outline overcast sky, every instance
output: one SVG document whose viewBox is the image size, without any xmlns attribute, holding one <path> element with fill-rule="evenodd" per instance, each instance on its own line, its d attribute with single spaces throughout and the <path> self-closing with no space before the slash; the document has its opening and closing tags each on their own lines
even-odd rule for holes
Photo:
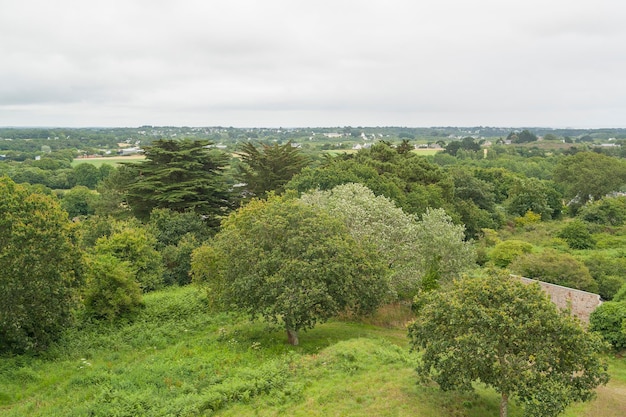
<svg viewBox="0 0 626 417">
<path fill-rule="evenodd" d="M 620 0 L 250 0 L 0 0 L 0 126 L 62 126 L 66 127 L 163 125 L 261 127 L 371 126 L 463 126 L 626 127 L 626 1 Z"/>
</svg>

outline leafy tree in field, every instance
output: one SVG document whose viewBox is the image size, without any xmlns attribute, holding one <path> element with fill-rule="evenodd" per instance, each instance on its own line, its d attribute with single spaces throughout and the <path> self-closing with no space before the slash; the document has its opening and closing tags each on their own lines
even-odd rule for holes
<svg viewBox="0 0 626 417">
<path fill-rule="evenodd" d="M 511 137 L 512 142 L 515 143 L 526 143 L 533 142 L 538 140 L 538 137 L 533 133 L 525 129 L 524 129 L 513 137 Z"/>
<path fill-rule="evenodd" d="M 607 366 L 601 360 L 599 354 L 605 345 L 597 335 L 585 331 L 577 320 L 560 311 L 537 284 L 527 285 L 507 277 L 490 276 L 458 280 L 447 290 L 430 292 L 418 311 L 416 320 L 408 329 L 413 349 L 422 351 L 417 372 L 425 379 L 432 378 L 442 390 L 473 390 L 472 383 L 479 381 L 495 389 L 501 396 L 500 416 L 506 416 L 509 398 L 516 397 L 524 406 L 525 416 L 557 416 L 571 402 L 591 400 L 596 387 L 608 381 Z"/>
<path fill-rule="evenodd" d="M 135 279 L 132 267 L 127 263 L 110 254 L 92 256 L 87 265 L 87 275 L 84 299 L 87 314 L 92 317 L 112 321 L 121 317 L 131 315 L 142 306 L 142 292 L 139 284 Z"/>
<path fill-rule="evenodd" d="M 282 193 L 286 184 L 308 164 L 308 159 L 301 154 L 300 150 L 289 142 L 283 145 L 275 144 L 271 145 L 263 144 L 259 148 L 250 142 L 242 144 L 239 154 L 242 162 L 239 166 L 240 174 L 242 181 L 246 183 L 245 189 L 254 196 L 261 197 L 265 197 L 268 192 Z"/>
<path fill-rule="evenodd" d="M 192 267 L 195 281 L 204 281 L 218 301 L 226 308 L 241 311 L 253 317 L 262 316 L 268 321 L 284 323 L 291 344 L 298 344 L 297 331 L 314 327 L 318 323 L 347 310 L 357 314 L 372 313 L 384 299 L 388 291 L 385 265 L 375 255 L 373 248 L 359 244 L 350 234 L 342 221 L 297 200 L 270 196 L 267 201 L 254 200 L 228 217 L 223 223 L 222 228 L 211 243 L 210 249 L 200 248 L 194 252 Z M 194 263 L 204 261 L 215 268 L 205 268 Z"/>
<path fill-rule="evenodd" d="M 217 226 L 219 219 L 229 207 L 230 196 L 223 174 L 224 168 L 228 162 L 228 156 L 220 151 L 208 149 L 208 142 L 185 140 L 157 140 L 150 146 L 145 148 L 145 161 L 127 165 L 136 175 L 136 180 L 127 186 L 126 199 L 135 216 L 146 221 L 154 208 L 167 208 L 178 212 L 191 211 L 207 216 L 209 223 Z"/>
<path fill-rule="evenodd" d="M 95 213 L 95 205 L 99 196 L 94 192 L 85 186 L 80 185 L 74 187 L 70 190 L 65 192 L 62 194 L 61 205 L 63 209 L 67 212 L 70 218 L 90 215 Z"/>
<path fill-rule="evenodd" d="M 603 303 L 594 310 L 590 316 L 590 330 L 597 332 L 618 351 L 626 349 L 626 301 L 617 302 L 613 301 Z"/>
<path fill-rule="evenodd" d="M 603 300 L 609 301 L 613 299 L 624 284 L 626 284 L 626 258 L 622 257 L 616 257 L 603 254 L 594 251 L 590 251 L 589 255 L 583 261 L 589 270 L 592 276 L 599 286 L 599 293 Z"/>
<path fill-rule="evenodd" d="M 416 252 L 420 258 L 421 268 L 425 275 L 429 275 L 430 280 L 436 279 L 436 285 L 443 281 L 449 282 L 454 279 L 459 278 L 463 272 L 466 272 L 475 266 L 476 254 L 473 244 L 464 240 L 464 225 L 455 225 L 443 209 L 427 209 L 417 226 L 416 233 L 416 239 L 417 243 Z"/>
<path fill-rule="evenodd" d="M 626 182 L 626 163 L 622 160 L 593 152 L 580 152 L 559 161 L 553 172 L 554 181 L 563 187 L 567 198 L 574 200 L 575 206 L 579 207 L 591 200 L 598 200 L 610 193 L 619 190 Z"/>
<path fill-rule="evenodd" d="M 128 187 L 136 180 L 135 172 L 127 166 L 122 165 L 115 168 L 102 181 L 98 183 L 97 190 L 100 197 L 95 205 L 95 213 L 100 216 L 109 216 L 118 219 L 127 219 L 133 215 L 128 205 L 126 196 Z"/>
<path fill-rule="evenodd" d="M 626 197 L 621 196 L 619 197 L 604 197 L 599 200 L 587 203 L 580 209 L 577 215 L 578 217 L 587 222 L 603 225 L 616 226 L 622 226 L 626 221 Z"/>
<path fill-rule="evenodd" d="M 557 236 L 565 240 L 570 248 L 575 249 L 589 249 L 595 247 L 595 241 L 587 225 L 583 221 L 577 220 L 573 220 L 565 225 L 559 232 Z"/>
<path fill-rule="evenodd" d="M 547 220 L 557 218 L 561 215 L 561 197 L 554 187 L 550 183 L 534 178 L 518 178 L 512 185 L 508 192 L 508 198 L 504 203 L 507 213 L 516 216 L 523 216 L 529 211 L 539 214 L 543 220 Z"/>
<path fill-rule="evenodd" d="M 551 249 L 547 249 L 542 252 L 536 253 L 530 253 L 517 257 L 509 266 L 510 270 L 522 276 L 581 290 L 596 293 L 598 292 L 598 284 L 591 275 L 588 268 L 582 263 L 569 254 L 565 253 L 560 253 Z"/>
<path fill-rule="evenodd" d="M 97 255 L 110 255 L 121 261 L 127 262 L 130 268 L 134 278 L 144 292 L 154 290 L 160 287 L 163 282 L 163 269 L 161 256 L 155 248 L 156 244 L 156 240 L 152 234 L 144 227 L 139 227 L 127 226 L 113 232 L 111 235 L 102 237 L 97 240 L 93 251 Z"/>
<path fill-rule="evenodd" d="M 150 219 L 147 225 L 150 231 L 157 238 L 157 249 L 159 250 L 167 246 L 176 245 L 185 235 L 190 234 L 194 236 L 197 240 L 201 242 L 207 239 L 211 236 L 212 232 L 203 220 L 201 216 L 193 212 L 178 212 L 167 209 L 154 209 L 150 215 Z"/>
<path fill-rule="evenodd" d="M 423 272 L 420 265 L 421 255 L 418 251 L 417 238 L 417 222 L 414 216 L 405 213 L 390 200 L 383 196 L 375 196 L 373 192 L 361 184 L 350 183 L 337 186 L 328 191 L 320 191 L 304 194 L 300 198 L 302 202 L 325 210 L 332 216 L 344 222 L 350 233 L 357 241 L 372 244 L 376 247 L 377 251 L 376 255 L 385 261 L 390 270 L 390 281 L 392 291 L 401 298 L 411 298 L 418 286 Z"/>
<path fill-rule="evenodd" d="M 329 191 L 319 191 L 301 196 L 302 201 L 322 208 L 335 217 L 343 220 L 353 237 L 361 242 L 366 241 L 371 242 L 377 249 L 377 256 L 384 260 L 390 269 L 390 281 L 392 289 L 400 298 L 411 298 L 419 288 L 421 280 L 430 269 L 435 268 L 440 277 L 451 280 L 474 265 L 474 252 L 471 244 L 464 241 L 463 226 L 454 225 L 443 209 L 429 210 L 424 214 L 421 222 L 411 215 L 405 213 L 391 201 L 383 196 L 376 197 L 373 192 L 363 185 L 350 183 L 338 186 Z"/>
<path fill-rule="evenodd" d="M 75 304 L 73 293 L 80 280 L 81 254 L 73 241 L 73 232 L 66 212 L 62 210 L 57 201 L 49 196 L 31 192 L 6 177 L 0 177 L 0 350 L 25 351 L 42 349 L 55 339 L 70 320 L 70 313 Z"/>
<path fill-rule="evenodd" d="M 95 189 L 97 184 L 101 178 L 100 170 L 90 163 L 80 163 L 74 167 L 73 172 L 73 177 L 75 184 L 80 186 L 84 186 L 91 189 Z"/>
<path fill-rule="evenodd" d="M 532 252 L 533 246 L 529 243 L 524 241 L 512 239 L 497 243 L 490 254 L 490 259 L 494 265 L 505 269 L 512 261 L 523 254 L 530 253 Z"/>
</svg>

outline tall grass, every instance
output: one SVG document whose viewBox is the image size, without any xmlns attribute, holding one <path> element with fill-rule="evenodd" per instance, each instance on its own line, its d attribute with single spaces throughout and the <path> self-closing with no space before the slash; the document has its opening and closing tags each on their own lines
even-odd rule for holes
<svg viewBox="0 0 626 417">
<path fill-rule="evenodd" d="M 351 416 L 476 416 L 497 415 L 499 397 L 493 391 L 482 387 L 474 394 L 442 393 L 436 387 L 417 384 L 414 354 L 409 352 L 404 325 L 388 325 L 403 322 L 410 314 L 402 307 L 386 307 L 367 323 L 359 321 L 331 321 L 301 335 L 301 345 L 296 347 L 287 344 L 283 329 L 260 322 L 253 323 L 237 315 L 209 312 L 204 294 L 191 286 L 150 293 L 145 296 L 145 307 L 133 321 L 115 324 L 85 323 L 67 332 L 62 340 L 42 356 L 16 356 L 0 358 L 0 416 L 201 416 L 205 415 L 316 416 L 338 415 Z M 602 394 L 604 402 L 617 401 L 626 391 L 626 367 L 621 359 L 611 363 L 618 378 L 616 388 Z M 521 416 L 520 410 L 513 405 L 510 416 Z"/>
</svg>

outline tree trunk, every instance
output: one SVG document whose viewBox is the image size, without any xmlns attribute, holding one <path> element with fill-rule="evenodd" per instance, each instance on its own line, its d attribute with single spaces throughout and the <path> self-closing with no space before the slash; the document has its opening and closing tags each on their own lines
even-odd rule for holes
<svg viewBox="0 0 626 417">
<path fill-rule="evenodd" d="M 500 411 L 500 417 L 507 417 L 508 415 L 508 394 L 504 393 L 503 392 L 501 396 Z"/>
<path fill-rule="evenodd" d="M 291 329 L 287 329 L 287 332 L 288 340 L 290 344 L 295 346 L 299 344 L 299 340 L 298 338 L 297 331 Z"/>
</svg>

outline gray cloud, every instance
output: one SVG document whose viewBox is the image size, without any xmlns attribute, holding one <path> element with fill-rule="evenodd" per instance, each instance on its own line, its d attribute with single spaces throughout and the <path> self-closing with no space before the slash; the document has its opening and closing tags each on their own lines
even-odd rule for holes
<svg viewBox="0 0 626 417">
<path fill-rule="evenodd" d="M 420 2 L 405 0 L 320 0 L 312 3 L 287 0 L 178 1 L 112 0 L 105 2 L 22 0 L 0 0 L 0 120 L 0 125 L 106 126 L 158 124 L 261 126 L 372 125 L 461 125 L 625 126 L 626 86 L 622 79 L 626 69 L 626 30 L 621 23 L 626 13 L 626 5 L 614 0 L 566 0 L 512 2 L 447 0 Z"/>
</svg>

